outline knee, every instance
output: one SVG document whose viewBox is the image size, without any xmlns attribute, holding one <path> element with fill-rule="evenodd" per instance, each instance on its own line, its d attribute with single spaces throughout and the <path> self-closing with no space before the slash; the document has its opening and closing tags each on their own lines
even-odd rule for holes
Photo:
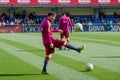
<svg viewBox="0 0 120 80">
<path fill-rule="evenodd" d="M 50 60 L 52 55 L 50 54 L 48 55 L 46 55 L 46 59 L 49 60 Z"/>
<path fill-rule="evenodd" d="M 69 37 L 65 38 L 68 40 L 69 40 Z"/>
</svg>

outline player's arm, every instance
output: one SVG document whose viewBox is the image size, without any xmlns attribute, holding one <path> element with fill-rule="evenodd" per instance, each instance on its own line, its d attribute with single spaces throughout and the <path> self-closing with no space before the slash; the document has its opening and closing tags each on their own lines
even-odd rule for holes
<svg viewBox="0 0 120 80">
<path fill-rule="evenodd" d="M 60 17 L 59 21 L 59 25 L 58 29 L 62 29 L 61 28 L 62 21 Z"/>
<path fill-rule="evenodd" d="M 57 30 L 52 30 L 52 32 L 56 32 L 63 33 L 63 30 L 59 30 L 61 29 Z"/>
<path fill-rule="evenodd" d="M 50 24 L 51 25 L 49 21 L 48 21 L 46 26 L 47 30 L 46 28 L 46 33 L 48 37 L 48 39 L 47 37 L 50 47 L 52 48 L 53 43 L 52 42 L 52 41 L 50 37 L 50 29 L 51 31 L 50 26 L 51 28 Z"/>
<path fill-rule="evenodd" d="M 72 23 L 69 17 L 68 16 L 69 21 L 68 19 L 69 23 L 69 24 L 71 32 L 72 32 Z"/>
</svg>

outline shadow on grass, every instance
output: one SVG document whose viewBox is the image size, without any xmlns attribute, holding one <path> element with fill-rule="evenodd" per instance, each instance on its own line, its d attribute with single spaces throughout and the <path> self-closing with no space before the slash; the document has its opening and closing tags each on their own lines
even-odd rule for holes
<svg viewBox="0 0 120 80">
<path fill-rule="evenodd" d="M 45 74 L 39 73 L 41 74 L 0 74 L 0 77 L 5 77 L 18 76 L 39 76 L 42 75 L 40 76 L 44 75 L 48 75 L 50 74 Z"/>
<path fill-rule="evenodd" d="M 0 77 L 13 76 L 32 76 L 39 75 L 43 75 L 41 74 L 0 74 Z"/>
<path fill-rule="evenodd" d="M 88 72 L 90 71 L 84 70 L 80 70 L 80 72 Z"/>
</svg>

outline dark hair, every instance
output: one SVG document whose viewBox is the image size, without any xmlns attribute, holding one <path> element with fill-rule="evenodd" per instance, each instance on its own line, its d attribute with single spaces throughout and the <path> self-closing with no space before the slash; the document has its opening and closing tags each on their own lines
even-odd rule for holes
<svg viewBox="0 0 120 80">
<path fill-rule="evenodd" d="M 66 15 L 66 12 L 63 12 L 62 15 Z"/>
<path fill-rule="evenodd" d="M 69 12 L 63 12 L 62 15 L 70 16 Z"/>
<path fill-rule="evenodd" d="M 56 15 L 56 13 L 54 12 L 49 12 L 48 15 L 48 17 Z"/>
</svg>

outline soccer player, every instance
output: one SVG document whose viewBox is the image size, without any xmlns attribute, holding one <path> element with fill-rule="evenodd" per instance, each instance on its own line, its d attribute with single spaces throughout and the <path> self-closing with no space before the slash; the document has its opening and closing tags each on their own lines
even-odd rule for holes
<svg viewBox="0 0 120 80">
<path fill-rule="evenodd" d="M 46 55 L 43 68 L 42 71 L 43 74 L 48 74 L 47 71 L 47 67 L 48 63 L 51 58 L 51 56 L 54 52 L 54 48 L 62 48 L 60 47 L 64 46 L 70 49 L 77 51 L 79 53 L 84 49 L 85 45 L 83 45 L 79 48 L 76 47 L 70 44 L 66 41 L 63 41 L 58 39 L 53 36 L 52 31 L 54 32 L 58 32 L 56 31 L 61 32 L 63 31 L 59 30 L 52 30 L 51 22 L 55 19 L 56 15 L 56 13 L 54 12 L 49 12 L 48 14 L 48 18 L 44 19 L 41 24 L 41 27 L 42 37 L 44 48 L 45 46 Z"/>
<path fill-rule="evenodd" d="M 64 31 L 62 32 L 64 33 L 60 33 L 60 39 L 63 40 L 64 36 L 69 44 L 70 34 L 70 30 L 72 33 L 72 24 L 70 19 L 67 15 L 66 17 L 66 13 L 62 13 L 62 15 L 59 20 L 59 29 Z"/>
</svg>

